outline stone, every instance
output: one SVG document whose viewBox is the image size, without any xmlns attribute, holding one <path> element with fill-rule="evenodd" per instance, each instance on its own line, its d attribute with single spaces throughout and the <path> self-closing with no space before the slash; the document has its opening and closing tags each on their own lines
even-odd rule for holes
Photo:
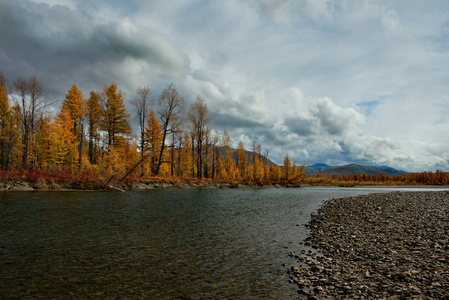
<svg viewBox="0 0 449 300">
<path fill-rule="evenodd" d="M 407 298 L 420 299 L 449 299 L 449 278 L 447 271 L 449 267 L 449 261 L 447 257 L 449 246 L 447 239 L 449 235 L 449 191 L 438 192 L 396 192 L 385 194 L 375 194 L 329 200 L 312 218 L 307 227 L 312 231 L 307 239 L 306 244 L 321 251 L 319 256 L 313 256 L 311 252 L 301 251 L 297 258 L 307 263 L 300 275 L 303 281 L 311 281 L 310 291 L 314 291 L 318 287 L 326 286 L 326 298 L 370 298 L 399 299 Z"/>
</svg>

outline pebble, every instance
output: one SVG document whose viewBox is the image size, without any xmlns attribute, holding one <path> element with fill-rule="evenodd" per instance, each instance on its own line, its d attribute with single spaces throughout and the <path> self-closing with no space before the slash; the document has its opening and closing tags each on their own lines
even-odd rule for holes
<svg viewBox="0 0 449 300">
<path fill-rule="evenodd" d="M 309 299 L 370 299 L 374 298 L 397 299 L 449 299 L 449 261 L 447 256 L 449 252 L 449 191 L 438 192 L 396 192 L 384 194 L 374 194 L 330 200 L 313 216 L 308 226 L 312 233 L 303 244 L 322 250 L 319 257 L 315 256 L 318 251 L 306 252 L 301 250 L 301 255 L 295 256 L 300 261 L 306 261 L 308 265 L 301 267 L 292 266 L 290 275 L 299 288 L 299 294 Z"/>
</svg>

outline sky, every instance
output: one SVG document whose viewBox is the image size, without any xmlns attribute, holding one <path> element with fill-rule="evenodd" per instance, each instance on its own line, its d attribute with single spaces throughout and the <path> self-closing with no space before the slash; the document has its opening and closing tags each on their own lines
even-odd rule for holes
<svg viewBox="0 0 449 300">
<path fill-rule="evenodd" d="M 133 114 L 130 103 L 139 87 L 150 86 L 155 104 L 163 90 L 172 82 L 189 105 L 199 96 L 206 100 L 211 128 L 221 131 L 228 130 L 236 146 L 240 139 L 249 150 L 254 137 L 275 163 L 282 164 L 285 153 L 298 164 L 325 163 L 331 165 L 354 163 L 365 165 L 386 165 L 408 171 L 449 171 L 449 1 L 431 0 L 340 0 L 225 0 L 217 1 L 195 0 L 154 1 L 148 0 L 109 1 L 55 0 L 0 0 L 0 67 L 9 80 L 36 74 L 45 91 L 60 100 L 53 109 L 57 111 L 67 92 L 75 83 L 87 98 L 91 90 L 99 91 L 113 80 L 125 96 L 129 113 Z"/>
</svg>

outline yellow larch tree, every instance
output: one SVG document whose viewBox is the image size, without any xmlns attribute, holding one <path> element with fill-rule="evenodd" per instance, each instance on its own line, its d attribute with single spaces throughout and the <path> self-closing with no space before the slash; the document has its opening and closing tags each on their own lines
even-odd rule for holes
<svg viewBox="0 0 449 300">
<path fill-rule="evenodd" d="M 10 152 L 8 143 L 9 139 L 9 133 L 11 126 L 10 122 L 12 113 L 10 108 L 8 94 L 5 87 L 2 82 L 0 86 L 0 168 L 3 170 L 9 170 L 9 161 L 8 157 L 10 156 Z"/>
<path fill-rule="evenodd" d="M 86 109 L 85 118 L 87 119 L 88 127 L 88 138 L 89 142 L 88 151 L 88 155 L 90 164 L 97 164 L 97 154 L 96 156 L 97 148 L 97 140 L 99 139 L 98 130 L 100 124 L 102 113 L 100 105 L 100 96 L 95 92 L 91 90 L 90 96 L 86 103 Z"/>
<path fill-rule="evenodd" d="M 261 180 L 262 174 L 262 163 L 260 160 L 258 155 L 257 154 L 254 158 L 253 166 L 252 179 L 257 181 Z"/>
<path fill-rule="evenodd" d="M 162 135 L 161 126 L 157 118 L 157 116 L 154 110 L 151 110 L 149 117 L 147 121 L 145 133 L 145 147 L 147 154 L 149 158 L 150 169 L 151 175 L 156 175 L 156 170 L 158 162 L 160 155 L 160 151 L 162 143 Z"/>
<path fill-rule="evenodd" d="M 219 179 L 223 179 L 225 180 L 229 179 L 229 176 L 226 169 L 226 161 L 222 158 L 220 158 L 219 161 L 219 172 L 218 177 Z"/>
<path fill-rule="evenodd" d="M 244 146 L 242 141 L 239 141 L 237 149 L 237 164 L 240 175 L 241 178 L 245 178 L 247 177 L 248 157 L 244 149 Z"/>
<path fill-rule="evenodd" d="M 37 140 L 38 141 L 37 145 L 38 151 L 38 159 L 40 162 L 41 169 L 47 171 L 54 171 L 52 169 L 55 164 L 54 146 L 54 142 L 55 134 L 54 136 L 55 128 L 55 124 L 51 122 L 51 118 L 48 116 L 42 118 L 38 124 L 38 128 L 39 136 Z"/>
<path fill-rule="evenodd" d="M 303 164 L 300 168 L 296 167 L 296 163 L 295 162 L 293 167 L 295 170 L 294 176 L 292 173 L 291 182 L 294 183 L 302 183 L 306 177 L 305 164 Z"/>
<path fill-rule="evenodd" d="M 289 157 L 287 153 L 284 158 L 284 164 L 282 170 L 282 179 L 288 181 L 290 179 L 291 171 L 291 162 Z"/>
<path fill-rule="evenodd" d="M 275 181 L 279 181 L 281 178 L 281 170 L 280 166 L 276 164 L 276 165 L 270 167 L 270 179 Z"/>
<path fill-rule="evenodd" d="M 101 102 L 102 112 L 102 117 L 100 125 L 100 129 L 107 132 L 107 142 L 109 149 L 111 146 L 120 147 L 121 142 L 125 139 L 125 136 L 132 133 L 129 121 L 129 115 L 126 111 L 124 102 L 124 98 L 121 91 L 117 89 L 117 85 L 113 81 L 109 86 L 104 85 Z"/>
<path fill-rule="evenodd" d="M 296 161 L 294 161 L 292 166 L 290 170 L 289 177 L 290 181 L 291 180 L 297 176 L 298 172 L 298 168 L 296 164 Z"/>
<path fill-rule="evenodd" d="M 191 145 L 191 141 L 190 136 L 186 131 L 184 134 L 182 147 L 180 149 L 180 162 L 179 173 L 181 177 L 189 177 L 191 174 L 192 158 Z"/>
<path fill-rule="evenodd" d="M 78 154 L 78 164 L 81 169 L 82 158 L 83 136 L 84 131 L 83 128 L 83 123 L 85 112 L 85 101 L 82 92 L 78 89 L 76 85 L 73 85 L 66 95 L 66 96 L 62 104 L 62 110 L 66 110 L 72 121 L 73 125 L 71 129 L 75 137 L 77 150 Z"/>
<path fill-rule="evenodd" d="M 263 179 L 268 180 L 270 179 L 270 166 L 268 160 L 269 159 L 265 159 L 265 161 L 263 165 Z"/>
<path fill-rule="evenodd" d="M 77 156 L 76 137 L 72 130 L 73 126 L 73 121 L 68 111 L 64 109 L 62 109 L 57 115 L 55 119 L 55 124 L 54 151 L 55 162 L 57 167 L 59 171 L 67 171 L 72 172 L 77 160 Z"/>
</svg>

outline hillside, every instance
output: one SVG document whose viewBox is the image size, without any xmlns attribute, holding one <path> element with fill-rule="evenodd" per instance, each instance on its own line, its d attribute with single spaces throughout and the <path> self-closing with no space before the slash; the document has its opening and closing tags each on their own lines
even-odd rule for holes
<svg viewBox="0 0 449 300">
<path fill-rule="evenodd" d="M 306 166 L 306 173 L 307 175 L 317 173 L 325 170 L 329 168 L 331 168 L 332 167 L 328 165 L 323 163 L 317 163 L 311 166 Z"/>
<path fill-rule="evenodd" d="M 383 174 L 391 176 L 397 175 L 406 174 L 406 172 L 389 167 L 385 166 L 379 167 L 373 167 L 363 166 L 355 164 L 351 164 L 340 166 L 334 166 L 324 167 L 327 165 L 321 164 L 316 164 L 308 168 L 308 174 L 333 175 L 337 176 L 350 175 L 360 174 L 373 175 Z M 318 167 L 315 166 L 318 165 Z"/>
</svg>

